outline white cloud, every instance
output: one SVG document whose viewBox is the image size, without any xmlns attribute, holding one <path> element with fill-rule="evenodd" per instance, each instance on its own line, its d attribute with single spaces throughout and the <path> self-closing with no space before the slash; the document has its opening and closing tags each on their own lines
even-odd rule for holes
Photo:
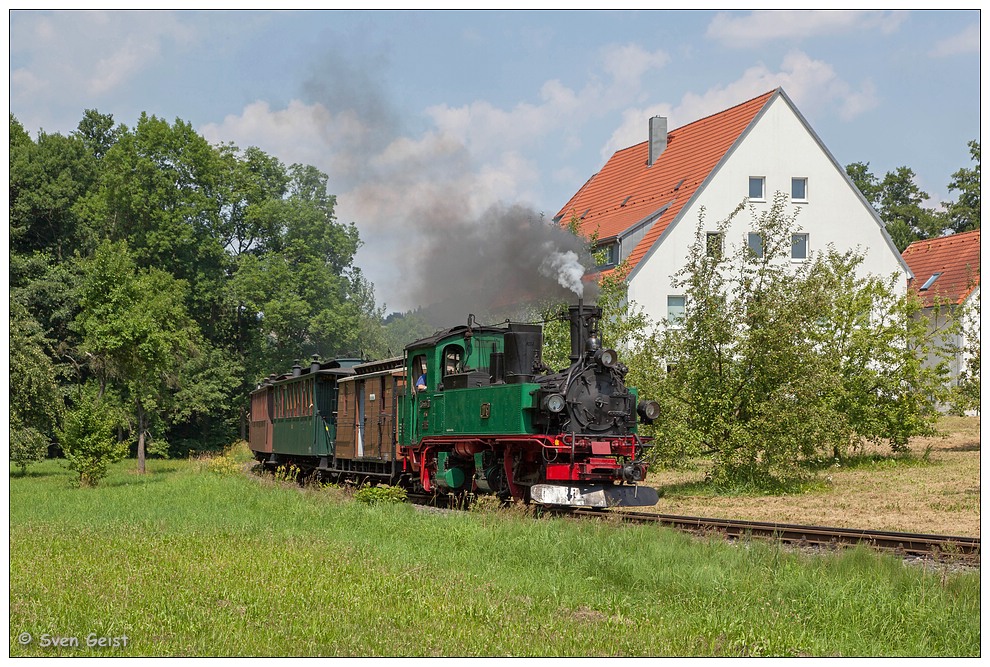
<svg viewBox="0 0 990 667">
<path fill-rule="evenodd" d="M 668 104 L 658 104 L 643 108 L 629 108 L 624 111 L 622 122 L 602 148 L 602 159 L 607 159 L 616 151 L 646 140 L 648 120 L 652 115 L 668 116 L 668 127 L 673 129 L 720 111 L 779 87 L 783 88 L 799 108 L 806 112 L 812 109 L 834 109 L 843 120 L 849 120 L 877 105 L 875 86 L 870 80 L 865 80 L 858 89 L 840 78 L 832 66 L 823 61 L 813 59 L 800 51 L 792 51 L 785 56 L 778 71 L 772 71 L 762 64 L 747 69 L 739 79 L 725 86 L 717 86 L 702 93 L 686 93 L 676 106 Z"/>
<path fill-rule="evenodd" d="M 907 16 L 906 11 L 796 10 L 759 10 L 743 16 L 732 15 L 726 12 L 718 12 L 709 25 L 706 36 L 730 47 L 753 47 L 776 40 L 798 40 L 810 37 L 841 34 L 858 31 L 879 31 L 884 34 L 889 34 L 897 30 Z"/>
<path fill-rule="evenodd" d="M 648 71 L 664 67 L 670 60 L 669 55 L 662 51 L 648 52 L 637 44 L 614 45 L 603 53 L 604 69 L 613 79 L 618 86 L 631 86 L 638 87 L 642 76 Z"/>
<path fill-rule="evenodd" d="M 313 142 L 313 136 L 322 136 L 325 127 L 336 126 L 342 130 L 354 130 L 353 124 L 345 118 L 334 118 L 322 105 L 308 105 L 293 99 L 285 109 L 273 110 L 267 102 L 257 101 L 245 107 L 239 115 L 227 115 L 221 123 L 207 124 L 199 128 L 199 132 L 211 143 L 224 143 L 231 142 L 242 148 L 256 146 L 274 155 L 287 164 L 296 163 L 311 164 L 327 170 L 325 148 Z"/>
<path fill-rule="evenodd" d="M 930 56 L 938 58 L 980 52 L 980 26 L 977 24 L 972 24 L 957 34 L 937 42 L 929 53 Z"/>
<path fill-rule="evenodd" d="M 12 62 L 18 62 L 18 77 L 12 78 L 10 94 L 12 103 L 29 97 L 49 100 L 75 96 L 89 100 L 112 91 L 135 78 L 150 65 L 160 61 L 165 44 L 187 44 L 196 38 L 197 31 L 172 12 L 144 11 L 73 11 L 44 14 L 24 11 L 12 14 L 10 53 Z"/>
<path fill-rule="evenodd" d="M 521 103 L 510 109 L 497 108 L 487 101 L 478 101 L 456 108 L 443 105 L 432 106 L 427 111 L 439 131 L 459 138 L 478 158 L 510 150 L 521 150 L 550 134 L 555 134 L 559 145 L 576 147 L 581 143 L 579 133 L 587 121 L 621 109 L 636 100 L 643 91 L 643 77 L 651 71 L 663 68 L 671 59 L 663 50 L 648 51 L 635 44 L 613 45 L 601 49 L 599 56 L 605 80 L 592 76 L 580 91 L 569 88 L 556 79 L 545 82 L 540 90 L 540 104 Z"/>
</svg>

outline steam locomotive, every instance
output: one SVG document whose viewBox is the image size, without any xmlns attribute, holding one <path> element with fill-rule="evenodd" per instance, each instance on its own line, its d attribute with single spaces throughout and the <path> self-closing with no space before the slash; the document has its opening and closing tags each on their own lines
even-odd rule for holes
<svg viewBox="0 0 990 667">
<path fill-rule="evenodd" d="M 643 453 L 652 443 L 637 434 L 637 419 L 646 424 L 660 416 L 657 402 L 639 400 L 636 389 L 625 385 L 627 370 L 614 351 L 602 347 L 599 332 L 601 308 L 579 304 L 568 309 L 571 341 L 570 366 L 554 373 L 542 361 L 543 330 L 539 325 L 512 323 L 502 326 L 481 326 L 473 319 L 407 345 L 403 356 L 368 363 L 353 358 L 321 362 L 315 355 L 308 369 L 296 364 L 290 373 L 267 378 L 251 395 L 250 445 L 257 459 L 268 466 L 294 465 L 329 478 L 400 485 L 417 494 L 486 494 L 545 505 L 598 507 L 655 505 L 659 497 L 653 488 L 639 485 L 647 476 Z"/>
</svg>

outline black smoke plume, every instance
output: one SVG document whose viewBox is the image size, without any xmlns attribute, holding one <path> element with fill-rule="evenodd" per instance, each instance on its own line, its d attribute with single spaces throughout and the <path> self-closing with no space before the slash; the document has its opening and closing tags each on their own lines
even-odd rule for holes
<svg viewBox="0 0 990 667">
<path fill-rule="evenodd" d="M 449 202 L 436 202 L 433 206 L 415 211 L 409 216 L 410 232 L 409 254 L 402 261 L 408 298 L 424 305 L 431 320 L 438 325 L 460 323 L 471 313 L 496 317 L 517 315 L 535 304 L 551 302 L 576 303 L 579 297 L 593 303 L 597 297 L 597 283 L 583 279 L 594 262 L 583 240 L 523 205 L 495 205 L 477 218 L 469 218 Z"/>
</svg>

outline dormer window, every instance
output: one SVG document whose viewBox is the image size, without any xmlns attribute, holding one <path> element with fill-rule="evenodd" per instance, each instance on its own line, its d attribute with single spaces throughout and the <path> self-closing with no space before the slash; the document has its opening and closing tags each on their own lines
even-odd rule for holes
<svg viewBox="0 0 990 667">
<path fill-rule="evenodd" d="M 598 260 L 598 268 L 613 266 L 618 265 L 620 251 L 618 242 L 607 243 L 596 248 L 595 254 Z"/>
<path fill-rule="evenodd" d="M 935 282 L 942 274 L 942 272 L 935 272 L 919 289 L 919 291 L 925 291 L 931 288 Z"/>
</svg>

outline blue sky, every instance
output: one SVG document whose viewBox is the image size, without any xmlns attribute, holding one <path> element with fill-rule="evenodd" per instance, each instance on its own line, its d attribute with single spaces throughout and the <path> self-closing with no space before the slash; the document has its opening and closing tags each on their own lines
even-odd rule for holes
<svg viewBox="0 0 990 667">
<path fill-rule="evenodd" d="M 416 226 L 430 223 L 425 211 L 455 208 L 470 225 L 492 204 L 521 204 L 550 218 L 614 151 L 645 140 L 649 116 L 667 115 L 671 129 L 782 86 L 839 162 L 867 161 L 878 177 L 902 164 L 912 168 L 933 202 L 948 201 L 951 173 L 971 164 L 966 142 L 980 137 L 980 16 L 978 11 L 483 11 L 63 11 L 17 10 L 10 12 L 10 110 L 30 132 L 71 132 L 89 107 L 133 127 L 141 112 L 188 121 L 210 141 L 258 147 L 286 162 L 312 164 L 329 174 L 340 220 L 356 223 L 364 243 L 356 262 L 376 285 L 376 297 L 392 311 L 417 305 L 404 288 Z"/>
</svg>

